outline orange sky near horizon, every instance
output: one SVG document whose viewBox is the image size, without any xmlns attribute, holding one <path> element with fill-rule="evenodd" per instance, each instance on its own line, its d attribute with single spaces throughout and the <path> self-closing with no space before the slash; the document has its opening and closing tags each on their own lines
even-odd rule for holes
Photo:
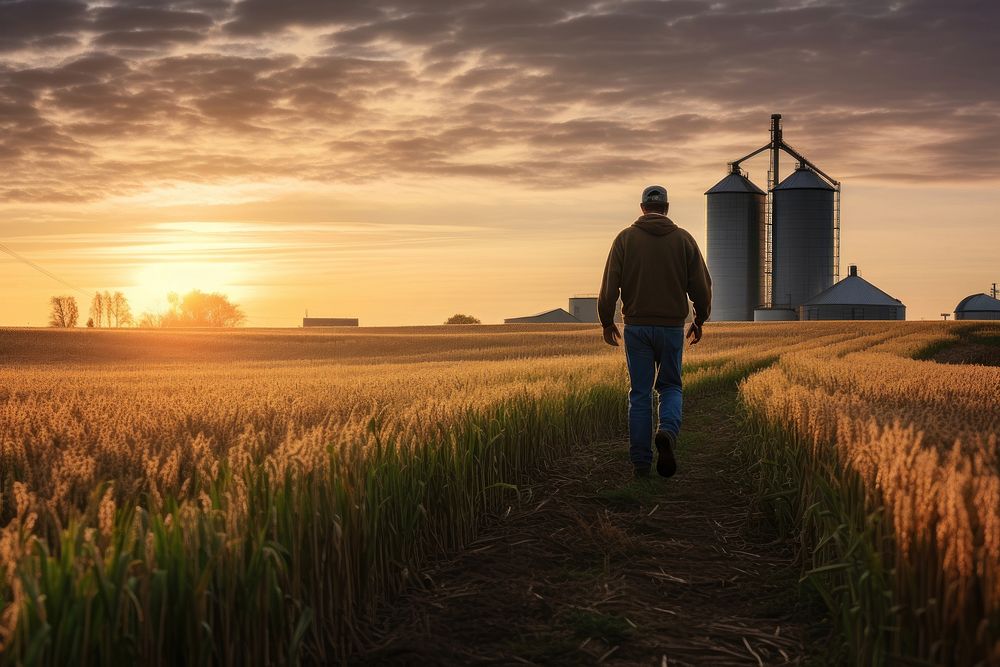
<svg viewBox="0 0 1000 667">
<path fill-rule="evenodd" d="M 908 319 L 937 319 L 965 297 L 999 283 L 1000 105 L 984 55 L 998 50 L 978 26 L 983 16 L 915 1 L 889 4 L 840 2 L 755 4 L 691 2 L 486 2 L 464 8 L 431 0 L 340 4 L 295 0 L 278 7 L 256 0 L 184 0 L 156 4 L 43 0 L 0 4 L 0 156 L 0 241 L 85 292 L 122 289 L 137 314 L 166 308 L 166 293 L 196 288 L 227 293 L 245 309 L 248 326 L 299 326 L 303 315 L 359 318 L 363 326 L 434 324 L 459 311 L 491 323 L 565 305 L 569 295 L 596 292 L 611 239 L 637 216 L 641 188 L 657 182 L 670 189 L 671 217 L 705 246 L 705 191 L 725 175 L 726 163 L 767 142 L 770 112 L 784 113 L 785 139 L 843 184 L 842 275 L 855 262 L 862 276 L 906 304 Z M 45 326 L 49 297 L 69 290 L 9 256 L 0 254 L 0 326 Z M 662 21 L 660 39 L 650 43 L 635 36 L 635 21 Z M 757 184 L 766 184 L 766 155 L 744 164 Z M 754 50 L 718 80 L 735 44 Z M 868 50 L 829 34 L 831 25 L 864 39 Z M 933 18 L 940 53 L 920 51 Z M 777 46 L 765 47 L 775 19 L 787 33 Z M 40 5 L 61 6 L 63 14 L 33 14 Z M 783 72 L 769 71 L 768 56 L 784 58 Z M 650 90 L 650 76 L 660 77 L 662 89 Z"/>
</svg>

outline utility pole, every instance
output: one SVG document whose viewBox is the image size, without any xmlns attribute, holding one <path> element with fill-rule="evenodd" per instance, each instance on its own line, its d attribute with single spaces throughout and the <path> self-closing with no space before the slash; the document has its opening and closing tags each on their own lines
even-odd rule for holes
<svg viewBox="0 0 1000 667">
<path fill-rule="evenodd" d="M 949 318 L 951 314 L 952 313 L 941 313 L 941 317 L 942 316 L 944 321 L 947 321 Z"/>
<path fill-rule="evenodd" d="M 998 283 L 994 282 L 992 285 L 991 294 L 992 298 L 997 299 L 998 297 L 998 286 L 997 288 Z"/>
</svg>

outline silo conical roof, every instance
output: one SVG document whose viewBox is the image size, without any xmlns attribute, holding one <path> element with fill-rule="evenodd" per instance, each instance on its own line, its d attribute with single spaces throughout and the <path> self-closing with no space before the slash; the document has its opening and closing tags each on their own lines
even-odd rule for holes
<svg viewBox="0 0 1000 667">
<path fill-rule="evenodd" d="M 755 194 L 766 195 L 766 193 L 747 178 L 741 174 L 734 172 L 729 174 L 704 194 L 731 193 L 751 193 Z"/>
<path fill-rule="evenodd" d="M 978 293 L 965 298 L 955 307 L 955 312 L 990 311 L 995 311 L 1000 312 L 1000 300 L 994 298 L 984 293 Z"/>
<path fill-rule="evenodd" d="M 773 190 L 808 189 L 816 189 L 834 191 L 833 187 L 812 170 L 807 167 L 799 167 L 779 184 Z"/>
<path fill-rule="evenodd" d="M 872 305 L 903 306 L 902 302 L 892 297 L 858 275 L 849 275 L 839 282 L 808 300 L 804 305 L 810 306 L 823 305 L 846 305 L 857 306 Z"/>
</svg>

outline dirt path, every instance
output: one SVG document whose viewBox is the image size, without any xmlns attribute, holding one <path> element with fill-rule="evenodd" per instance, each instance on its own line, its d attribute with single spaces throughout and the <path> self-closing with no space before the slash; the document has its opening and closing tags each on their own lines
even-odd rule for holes
<svg viewBox="0 0 1000 667">
<path fill-rule="evenodd" d="M 725 665 L 802 664 L 821 661 L 827 636 L 819 609 L 798 602 L 797 574 L 790 547 L 748 526 L 749 500 L 743 491 L 745 475 L 731 455 L 738 435 L 730 419 L 735 398 L 731 392 L 688 400 L 679 452 L 679 475 L 669 480 L 632 481 L 622 441 L 585 446 L 549 470 L 540 482 L 521 492 L 521 503 L 466 550 L 428 570 L 424 589 L 410 591 L 386 613 L 369 650 L 351 662 L 361 664 Z"/>
</svg>

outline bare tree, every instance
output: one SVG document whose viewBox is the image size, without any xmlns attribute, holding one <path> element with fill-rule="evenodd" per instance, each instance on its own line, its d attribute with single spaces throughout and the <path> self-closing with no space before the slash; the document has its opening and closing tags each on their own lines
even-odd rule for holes
<svg viewBox="0 0 1000 667">
<path fill-rule="evenodd" d="M 128 326 L 132 323 L 133 319 L 130 306 L 127 299 L 121 291 L 116 291 L 112 296 L 112 310 L 114 314 L 115 322 L 115 327 Z"/>
<path fill-rule="evenodd" d="M 69 296 L 55 296 L 50 299 L 51 312 L 50 310 L 50 326 L 61 328 L 71 328 L 77 325 L 79 314 L 77 303 L 75 297 Z"/>
<path fill-rule="evenodd" d="M 68 316 L 66 308 L 66 304 L 63 297 L 54 296 L 50 298 L 50 306 L 51 306 L 49 323 L 51 327 L 64 328 L 68 326 Z"/>
<path fill-rule="evenodd" d="M 101 327 L 104 314 L 104 299 L 102 294 L 98 290 L 92 298 L 90 308 L 90 315 L 95 327 Z"/>
<path fill-rule="evenodd" d="M 104 291 L 102 295 L 101 294 L 106 321 L 106 327 L 112 327 L 113 317 L 113 299 L 111 293 L 108 291 Z"/>
</svg>

